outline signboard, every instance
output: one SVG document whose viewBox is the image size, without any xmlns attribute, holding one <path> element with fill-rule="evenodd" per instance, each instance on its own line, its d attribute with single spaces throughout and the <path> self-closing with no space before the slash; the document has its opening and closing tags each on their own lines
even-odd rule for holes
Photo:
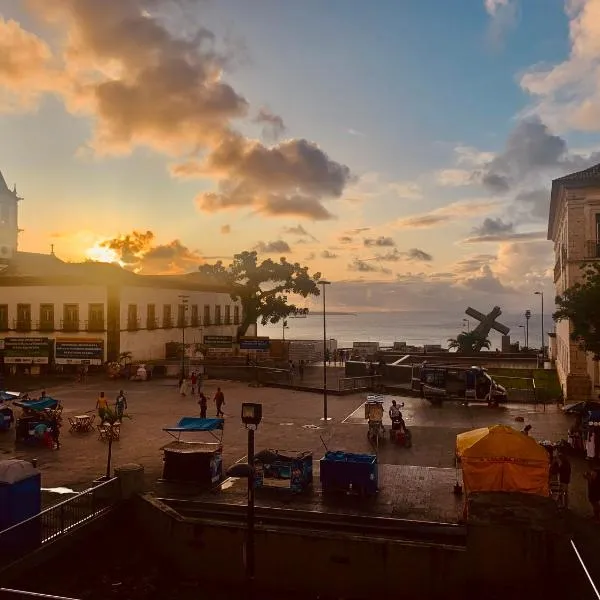
<svg viewBox="0 0 600 600">
<path fill-rule="evenodd" d="M 262 351 L 269 350 L 270 346 L 270 341 L 268 337 L 240 337 L 240 350 L 249 350 Z"/>
<path fill-rule="evenodd" d="M 68 365 L 70 364 L 85 365 L 102 365 L 104 361 L 104 340 L 91 338 L 56 338 L 55 355 L 55 360 L 56 364 Z"/>
<path fill-rule="evenodd" d="M 208 335 L 203 336 L 203 344 L 211 348 L 231 348 L 233 344 L 233 336 Z"/>
<path fill-rule="evenodd" d="M 4 338 L 4 364 L 48 364 L 51 351 L 51 346 L 52 342 L 49 338 L 27 337 L 21 338 Z"/>
</svg>

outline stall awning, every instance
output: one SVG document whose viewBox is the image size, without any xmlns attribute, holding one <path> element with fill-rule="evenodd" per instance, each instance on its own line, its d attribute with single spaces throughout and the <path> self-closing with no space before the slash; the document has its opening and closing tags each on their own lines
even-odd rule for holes
<svg viewBox="0 0 600 600">
<path fill-rule="evenodd" d="M 163 431 L 170 432 L 208 432 L 218 430 L 222 430 L 224 426 L 224 419 L 211 418 L 205 419 L 193 417 L 183 417 L 175 427 L 163 428 Z"/>
<path fill-rule="evenodd" d="M 16 400 L 20 397 L 20 393 L 16 392 L 12 392 L 3 390 L 0 390 L 0 402 L 3 401 L 7 401 Z"/>
<path fill-rule="evenodd" d="M 15 401 L 13 405 L 28 409 L 36 411 L 42 411 L 46 409 L 55 409 L 58 405 L 58 401 L 49 397 L 43 399 L 31 401 Z"/>
</svg>

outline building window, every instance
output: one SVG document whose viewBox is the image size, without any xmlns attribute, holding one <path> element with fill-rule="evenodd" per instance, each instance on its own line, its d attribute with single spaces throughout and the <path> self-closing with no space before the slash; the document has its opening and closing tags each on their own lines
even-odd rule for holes
<svg viewBox="0 0 600 600">
<path fill-rule="evenodd" d="M 39 327 L 39 331 L 54 331 L 54 304 L 40 304 Z"/>
<path fill-rule="evenodd" d="M 225 321 L 225 325 L 230 325 L 231 323 L 231 306 L 226 304 L 225 309 L 224 317 Z"/>
<path fill-rule="evenodd" d="M 79 304 L 65 304 L 63 308 L 63 331 L 79 331 Z"/>
<path fill-rule="evenodd" d="M 173 325 L 172 320 L 172 308 L 170 304 L 168 305 L 163 305 L 163 328 L 172 328 Z"/>
<path fill-rule="evenodd" d="M 187 323 L 186 324 L 187 319 L 186 318 L 187 304 L 183 303 L 179 304 L 178 305 L 177 325 L 180 329 L 181 328 L 185 327 Z"/>
<path fill-rule="evenodd" d="M 191 308 L 191 326 L 194 327 L 198 327 L 199 325 L 199 310 L 198 305 L 192 305 Z"/>
<path fill-rule="evenodd" d="M 104 331 L 105 327 L 104 320 L 104 305 L 100 303 L 93 303 L 88 305 L 88 331 L 92 331 L 99 332 Z"/>
<path fill-rule="evenodd" d="M 8 321 L 8 306 L 7 304 L 4 304 L 0 305 L 0 331 L 7 331 L 9 330 Z"/>
<path fill-rule="evenodd" d="M 206 326 L 211 325 L 211 315 L 210 306 L 208 305 L 204 305 L 204 313 L 203 324 Z"/>
<path fill-rule="evenodd" d="M 156 308 L 154 304 L 147 304 L 147 329 L 155 329 L 157 325 L 156 320 Z"/>
<path fill-rule="evenodd" d="M 235 307 L 234 305 L 234 325 L 239 325 L 240 323 L 240 307 L 236 305 Z"/>
<path fill-rule="evenodd" d="M 215 325 L 221 325 L 221 307 L 220 305 L 216 305 L 215 308 Z"/>
<path fill-rule="evenodd" d="M 19 331 L 31 331 L 31 304 L 17 304 L 17 318 L 16 329 Z"/>
<path fill-rule="evenodd" d="M 127 329 L 130 331 L 134 331 L 138 329 L 138 315 L 137 304 L 128 304 L 127 321 Z"/>
</svg>

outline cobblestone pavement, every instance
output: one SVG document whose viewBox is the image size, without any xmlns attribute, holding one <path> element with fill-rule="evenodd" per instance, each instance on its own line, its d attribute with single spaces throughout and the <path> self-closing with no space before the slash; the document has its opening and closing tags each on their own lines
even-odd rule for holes
<svg viewBox="0 0 600 600">
<path fill-rule="evenodd" d="M 149 483 L 154 483 L 162 471 L 162 447 L 173 439 L 161 429 L 174 424 L 183 416 L 198 415 L 197 398 L 180 396 L 173 380 L 157 380 L 139 383 L 102 380 L 81 384 L 64 384 L 47 390 L 48 394 L 61 400 L 64 406 L 64 423 L 60 450 L 52 451 L 37 447 L 14 447 L 14 430 L 0 434 L 0 453 L 5 457 L 37 458 L 45 488 L 64 486 L 79 490 L 105 471 L 107 448 L 95 432 L 84 434 L 69 434 L 67 417 L 93 411 L 100 390 L 113 400 L 122 386 L 127 391 L 130 419 L 123 422 L 120 441 L 113 444 L 113 465 L 135 462 L 144 466 Z M 432 517 L 455 520 L 456 508 L 452 488 L 454 481 L 454 449 L 456 434 L 470 429 L 501 423 L 521 428 L 524 424 L 515 422 L 515 416 L 521 416 L 533 426 L 532 433 L 537 440 L 550 439 L 555 440 L 565 436 L 571 420 L 553 406 L 547 408 L 517 405 L 491 409 L 484 405 L 463 406 L 458 403 L 448 403 L 440 407 L 431 406 L 425 399 L 396 398 L 404 404 L 403 415 L 413 434 L 413 447 L 408 449 L 386 444 L 379 450 L 379 464 L 398 465 L 402 468 L 382 470 L 382 488 L 389 487 L 395 496 L 393 503 L 383 492 L 380 502 L 397 515 L 423 519 Z M 256 435 L 256 449 L 312 450 L 318 460 L 325 448 L 357 452 L 373 452 L 367 440 L 362 406 L 367 394 L 329 397 L 329 416 L 333 418 L 325 425 L 320 419 L 323 410 L 321 394 L 271 388 L 253 388 L 244 383 L 210 380 L 205 382 L 204 390 L 209 398 L 209 416 L 216 414 L 212 398 L 218 385 L 224 390 L 226 419 L 224 435 L 224 459 L 227 466 L 246 455 L 246 432 L 240 421 L 241 402 L 263 402 L 263 420 Z M 584 461 L 575 461 L 570 505 L 581 515 L 589 512 L 582 473 L 585 466 Z M 386 396 L 386 411 L 391 399 Z"/>
</svg>

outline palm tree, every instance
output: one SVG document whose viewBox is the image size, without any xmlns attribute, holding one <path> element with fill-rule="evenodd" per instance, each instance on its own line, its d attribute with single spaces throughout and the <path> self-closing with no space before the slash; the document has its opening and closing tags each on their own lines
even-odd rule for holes
<svg viewBox="0 0 600 600">
<path fill-rule="evenodd" d="M 448 339 L 448 349 L 456 349 L 458 353 L 466 354 L 479 352 L 483 348 L 489 349 L 491 345 L 489 338 L 484 338 L 475 331 L 467 332 L 463 331 L 454 338 Z"/>
</svg>

